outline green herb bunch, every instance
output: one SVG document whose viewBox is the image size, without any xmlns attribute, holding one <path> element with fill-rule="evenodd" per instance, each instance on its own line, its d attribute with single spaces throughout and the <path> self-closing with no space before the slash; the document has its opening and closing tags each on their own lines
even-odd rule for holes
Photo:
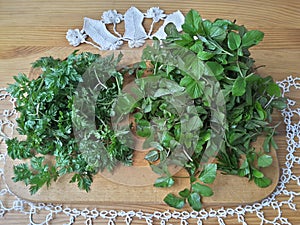
<svg viewBox="0 0 300 225">
<path fill-rule="evenodd" d="M 194 151 L 191 155 L 186 154 L 185 161 L 178 161 L 178 155 L 172 163 L 182 166 L 187 170 L 190 176 L 190 187 L 179 192 L 178 195 L 168 194 L 164 200 L 169 205 L 176 208 L 182 208 L 187 201 L 194 210 L 198 210 L 202 207 L 201 197 L 210 196 L 214 193 L 209 186 L 205 185 L 213 182 L 216 176 L 217 169 L 226 174 L 236 175 L 254 180 L 256 185 L 263 188 L 269 186 L 272 181 L 261 172 L 261 168 L 271 166 L 273 159 L 269 154 L 271 146 L 277 149 L 274 137 L 276 125 L 271 126 L 273 108 L 281 110 L 286 107 L 285 99 L 281 97 L 281 90 L 271 77 L 263 77 L 258 74 L 254 64 L 254 59 L 250 57 L 249 49 L 262 41 L 264 34 L 257 30 L 248 31 L 244 26 L 240 26 L 227 20 L 218 19 L 213 22 L 202 19 L 198 12 L 191 10 L 186 16 L 183 26 L 183 33 L 178 33 L 174 25 L 170 24 L 166 27 L 167 38 L 161 43 L 157 41 L 152 47 L 147 47 L 144 52 L 143 59 L 151 61 L 153 70 L 152 76 L 158 76 L 176 82 L 180 87 L 184 87 L 185 91 L 194 102 L 197 110 L 197 119 L 191 119 L 199 134 L 197 143 L 191 143 Z M 158 117 L 163 119 L 153 124 L 156 127 L 164 127 L 162 134 L 158 134 L 158 142 L 150 142 L 155 149 L 149 153 L 146 157 L 154 171 L 161 175 L 153 185 L 157 187 L 170 187 L 175 183 L 174 178 L 163 164 L 152 163 L 158 160 L 165 162 L 166 155 L 170 157 L 179 142 L 182 127 L 178 122 L 178 117 L 172 111 L 172 106 L 167 107 L 168 103 L 157 97 L 159 96 L 156 92 L 153 96 L 149 97 L 140 102 L 139 109 L 135 116 L 138 125 L 137 134 L 151 139 L 149 118 Z M 224 143 L 212 143 L 212 139 L 214 122 L 224 125 Z M 260 136 L 265 137 L 261 152 L 255 149 L 252 144 Z M 181 147 L 182 151 L 191 146 L 189 139 L 193 134 L 186 133 L 184 137 L 184 142 Z M 216 163 L 202 166 L 201 162 L 206 157 L 216 157 Z M 226 115 L 222 113 L 216 114 L 213 105 L 225 106 Z M 210 78 L 207 71 L 214 75 L 215 85 L 206 81 Z M 208 156 L 205 150 L 209 145 L 210 151 Z M 214 89 L 218 85 L 219 92 Z"/>
<path fill-rule="evenodd" d="M 272 125 L 272 113 L 274 109 L 282 109 L 286 107 L 285 99 L 281 97 L 281 91 L 271 77 L 260 77 L 248 50 L 263 40 L 263 33 L 256 30 L 249 31 L 244 27 L 227 20 L 218 19 L 213 22 L 202 19 L 198 12 L 191 10 L 186 16 L 182 34 L 178 33 L 174 25 L 170 24 L 166 26 L 167 39 L 160 41 L 154 40 L 153 46 L 149 46 L 144 50 L 141 62 L 122 70 L 115 69 L 122 55 L 115 59 L 111 56 L 103 58 L 90 53 L 72 54 L 65 60 L 54 59 L 50 57 L 42 58 L 34 63 L 33 67 L 40 67 L 43 71 L 37 79 L 29 80 L 23 73 L 15 77 L 16 83 L 9 86 L 8 91 L 17 99 L 16 108 L 20 114 L 18 121 L 18 132 L 26 137 L 25 142 L 14 138 L 6 141 L 9 155 L 12 159 L 30 159 L 30 162 L 14 166 L 14 181 L 24 181 L 30 188 L 31 193 L 35 193 L 44 185 L 48 186 L 60 176 L 69 173 L 74 173 L 71 182 L 77 182 L 79 187 L 88 191 L 92 182 L 92 177 L 100 170 L 108 169 L 112 171 L 118 161 L 131 166 L 133 150 L 132 145 L 121 135 L 133 130 L 137 135 L 146 139 L 144 145 L 153 149 L 145 157 L 154 172 L 160 175 L 153 186 L 164 188 L 173 186 L 176 177 L 168 170 L 170 165 L 182 166 L 189 173 L 190 186 L 176 194 L 170 193 L 163 199 L 167 204 L 176 208 L 182 208 L 187 202 L 195 211 L 202 208 L 201 198 L 213 195 L 213 190 L 207 185 L 214 182 L 218 169 L 224 173 L 246 177 L 262 188 L 270 185 L 272 181 L 261 172 L 261 168 L 270 166 L 273 160 L 269 153 L 271 146 L 277 148 L 274 138 L 276 125 Z M 118 115 L 124 116 L 129 113 L 135 121 L 124 130 L 113 129 L 111 119 Z M 139 100 L 123 92 L 124 75 L 129 73 L 136 76 L 134 81 L 136 85 L 132 90 Z M 91 119 L 95 124 L 96 129 L 91 129 L 90 116 L 84 113 L 87 105 L 91 105 L 96 117 Z M 261 152 L 253 148 L 253 142 L 260 136 L 265 137 Z M 89 75 L 89 86 L 77 89 L 83 82 L 83 76 L 87 71 Z M 141 76 L 148 70 L 147 80 Z M 215 135 L 223 137 L 221 141 Z M 45 160 L 50 156 L 52 160 Z"/>
<path fill-rule="evenodd" d="M 120 58 L 114 60 L 112 56 L 104 58 L 91 53 L 82 53 L 77 56 L 75 51 L 66 60 L 54 59 L 50 57 L 45 57 L 33 63 L 33 68 L 41 68 L 42 72 L 36 79 L 29 80 L 24 74 L 20 74 L 14 78 L 16 82 L 8 87 L 8 91 L 16 100 L 16 109 L 19 113 L 17 132 L 21 135 L 25 135 L 27 140 L 19 140 L 15 137 L 6 141 L 8 154 L 13 159 L 30 159 L 30 162 L 14 166 L 14 181 L 24 181 L 26 185 L 30 185 L 30 191 L 33 195 L 44 185 L 50 186 L 51 180 L 55 181 L 58 177 L 68 173 L 74 173 L 71 182 L 77 182 L 80 189 L 90 190 L 93 175 L 105 168 L 112 170 L 118 160 L 126 164 L 131 164 L 133 150 L 121 143 L 108 123 L 113 100 L 117 96 L 122 84 L 122 75 L 115 70 Z M 106 76 L 110 78 L 105 84 L 105 88 L 101 88 L 97 93 L 96 109 L 97 115 L 95 121 L 97 128 L 96 132 L 85 132 L 84 135 L 92 140 L 101 140 L 104 144 L 107 151 L 100 151 L 94 148 L 94 142 L 81 138 L 79 144 L 78 137 L 74 137 L 74 129 L 83 129 L 88 125 L 84 117 L 74 114 L 74 100 L 78 95 L 87 90 L 83 89 L 78 94 L 77 85 L 83 81 L 83 73 L 88 73 L 88 76 L 97 80 L 99 77 Z M 98 82 L 94 86 L 100 86 Z"/>
</svg>

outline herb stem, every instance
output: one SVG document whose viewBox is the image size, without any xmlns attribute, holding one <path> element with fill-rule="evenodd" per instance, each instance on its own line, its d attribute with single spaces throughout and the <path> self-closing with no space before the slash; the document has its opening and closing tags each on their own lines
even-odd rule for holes
<svg viewBox="0 0 300 225">
<path fill-rule="evenodd" d="M 211 44 L 223 52 L 230 56 L 235 56 L 233 54 L 227 51 L 223 48 L 210 37 L 208 35 L 208 40 L 210 41 L 210 45 Z"/>
<path fill-rule="evenodd" d="M 193 160 L 186 151 L 184 147 L 183 150 L 183 151 L 187 158 L 192 162 L 193 162 Z"/>
</svg>

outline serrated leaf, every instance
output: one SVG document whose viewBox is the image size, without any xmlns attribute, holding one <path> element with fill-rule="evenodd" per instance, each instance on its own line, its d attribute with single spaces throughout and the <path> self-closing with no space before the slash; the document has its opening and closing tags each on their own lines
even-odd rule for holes
<svg viewBox="0 0 300 225">
<path fill-rule="evenodd" d="M 197 11 L 192 9 L 192 10 L 189 11 L 185 17 L 185 21 L 183 25 L 182 26 L 183 31 L 190 34 L 191 35 L 195 35 L 199 32 L 202 33 L 201 31 L 201 27 L 202 19 L 198 12 Z"/>
<path fill-rule="evenodd" d="M 260 156 L 258 159 L 258 166 L 261 167 L 267 167 L 271 165 L 273 161 L 272 156 L 264 154 L 265 155 Z"/>
</svg>

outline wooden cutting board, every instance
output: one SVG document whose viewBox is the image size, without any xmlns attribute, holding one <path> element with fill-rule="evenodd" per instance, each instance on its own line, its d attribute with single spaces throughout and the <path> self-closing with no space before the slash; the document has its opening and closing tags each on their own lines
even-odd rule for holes
<svg viewBox="0 0 300 225">
<path fill-rule="evenodd" d="M 151 172 L 150 168 L 142 165 L 137 165 L 133 167 L 123 167 L 118 169 L 112 177 L 109 173 L 99 174 L 95 176 L 91 189 L 89 193 L 79 190 L 75 184 L 69 184 L 70 175 L 59 178 L 57 182 L 53 183 L 49 189 L 43 188 L 36 194 L 32 196 L 22 182 L 14 183 L 11 178 L 13 177 L 13 164 L 21 163 L 7 159 L 5 170 L 5 178 L 10 190 L 21 198 L 36 202 L 63 203 L 82 203 L 102 205 L 113 204 L 126 204 L 127 206 L 131 204 L 147 204 L 155 206 L 159 204 L 163 204 L 163 198 L 170 192 L 177 193 L 184 188 L 189 187 L 189 183 L 188 179 L 180 178 L 176 180 L 176 184 L 171 188 L 156 188 L 152 185 L 156 178 L 155 174 Z M 265 175 L 272 179 L 272 185 L 263 189 L 256 186 L 253 181 L 249 182 L 246 178 L 242 178 L 235 176 L 223 175 L 219 173 L 215 182 L 211 186 L 214 192 L 214 196 L 203 199 L 205 205 L 227 205 L 251 203 L 262 199 L 268 196 L 276 187 L 279 177 L 279 167 L 276 152 L 272 149 L 273 163 L 271 167 L 264 169 Z M 124 55 L 123 60 L 120 65 L 128 65 L 139 60 L 141 52 L 141 50 L 121 50 Z M 53 49 L 42 56 L 50 55 L 62 58 L 66 57 L 70 51 L 65 49 Z M 280 149 L 285 149 L 285 139 L 284 126 L 280 126 L 279 134 L 276 138 Z M 32 56 L 24 57 L 21 63 L 28 64 L 38 58 L 35 54 Z M 280 122 L 282 119 L 277 111 L 274 122 Z M 177 176 L 187 176 L 186 172 L 182 170 L 178 172 Z M 261 144 L 257 143 L 258 149 L 260 149 Z M 112 52 L 103 52 L 104 55 Z M 6 106 L 0 105 L 0 109 Z M 142 157 L 136 154 L 136 158 Z M 34 73 L 33 70 L 28 73 Z M 117 50 L 114 54 L 118 54 Z"/>
</svg>

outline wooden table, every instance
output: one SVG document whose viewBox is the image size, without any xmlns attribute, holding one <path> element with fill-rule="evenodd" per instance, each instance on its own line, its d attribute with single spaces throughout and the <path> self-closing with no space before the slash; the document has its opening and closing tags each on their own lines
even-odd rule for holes
<svg viewBox="0 0 300 225">
<path fill-rule="evenodd" d="M 166 1 L 159 1 L 155 4 L 145 0 L 135 1 L 116 1 L 112 0 L 92 1 L 80 1 L 54 0 L 50 1 L 24 0 L 12 0 L 8 1 L 0 0 L 0 86 L 5 86 L 13 81 L 11 77 L 19 72 L 30 73 L 30 63 L 41 56 L 54 55 L 61 58 L 75 49 L 68 44 L 65 38 L 66 31 L 70 28 L 81 28 L 83 23 L 83 16 L 99 19 L 103 11 L 110 9 L 117 9 L 122 13 L 131 6 L 135 6 L 144 12 L 151 6 L 157 5 L 169 13 L 179 9 L 185 13 L 192 8 L 198 10 L 204 18 L 213 19 L 218 18 L 237 19 L 237 23 L 246 25 L 250 29 L 259 29 L 265 33 L 264 41 L 252 51 L 258 65 L 267 65 L 259 70 L 265 75 L 270 74 L 277 80 L 281 80 L 289 75 L 300 76 L 300 1 L 287 0 L 283 2 L 279 0 L 251 1 L 226 1 L 222 0 L 208 1 L 184 1 L 180 0 Z M 27 216 L 12 212 L 0 220 L 0 224 L 28 224 Z M 300 224 L 300 214 L 286 209 L 282 215 L 288 218 L 294 224 Z M 247 223 L 252 224 L 259 224 L 255 214 L 247 216 Z M 278 152 L 280 164 L 284 165 L 286 151 Z M 53 224 L 61 224 L 66 222 L 65 217 L 59 215 Z M 77 48 L 84 51 L 97 51 L 89 46 L 83 45 Z M 290 189 L 300 192 L 300 187 L 293 183 L 289 185 Z M 88 207 L 93 208 L 97 206 L 83 204 L 71 206 L 82 208 Z M 236 224 L 236 218 L 229 218 L 225 220 L 229 224 Z M 266 216 L 272 215 L 272 210 L 265 210 Z M 135 205 L 131 209 L 137 210 L 143 206 Z M 216 224 L 217 220 L 210 220 L 207 224 Z M 300 204 L 300 198 L 296 198 L 294 202 Z M 298 168 L 294 172 L 300 172 Z M 166 209 L 162 205 L 161 210 Z M 41 218 L 46 215 L 41 214 Z"/>
</svg>

